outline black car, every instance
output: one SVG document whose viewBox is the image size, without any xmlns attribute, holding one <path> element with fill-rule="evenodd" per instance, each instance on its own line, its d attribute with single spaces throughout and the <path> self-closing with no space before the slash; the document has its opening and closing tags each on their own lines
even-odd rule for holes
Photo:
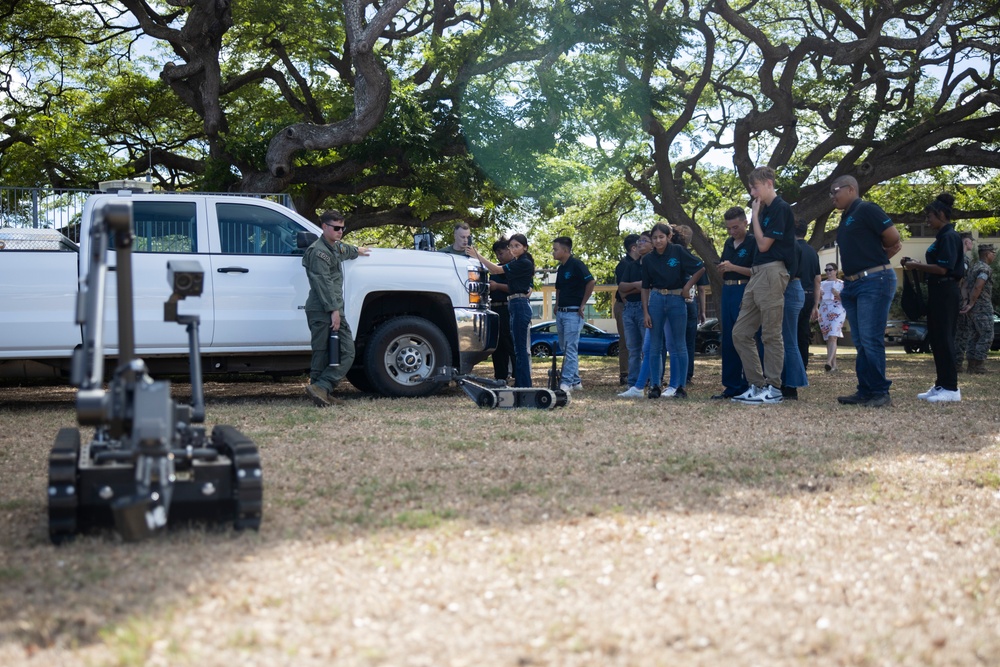
<svg viewBox="0 0 1000 667">
<path fill-rule="evenodd" d="M 719 320 L 715 318 L 708 318 L 703 324 L 699 325 L 696 333 L 695 350 L 699 353 L 709 355 L 715 355 L 720 354 L 721 348 L 721 324 Z"/>
<path fill-rule="evenodd" d="M 931 353 L 931 347 L 927 337 L 927 320 L 918 321 L 904 321 L 901 326 L 903 332 L 902 343 L 906 353 Z M 993 317 L 994 327 L 994 334 L 990 349 L 994 351 L 1000 350 L 1000 317 L 995 312 Z"/>
</svg>

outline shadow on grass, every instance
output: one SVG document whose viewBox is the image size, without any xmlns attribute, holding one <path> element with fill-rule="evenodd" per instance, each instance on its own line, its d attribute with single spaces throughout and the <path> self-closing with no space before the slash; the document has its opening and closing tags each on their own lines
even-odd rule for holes
<svg viewBox="0 0 1000 667">
<path fill-rule="evenodd" d="M 299 540 L 353 540 L 384 532 L 437 530 L 469 525 L 505 529 L 603 514 L 691 513 L 753 515 L 784 497 L 863 493 L 889 482 L 871 461 L 961 456 L 995 444 L 1000 418 L 991 377 L 962 378 L 965 400 L 960 404 L 931 406 L 914 398 L 934 374 L 929 356 L 892 356 L 889 362 L 896 404 L 888 411 L 837 405 L 835 397 L 854 391 L 853 363 L 845 360 L 841 373 L 815 374 L 797 402 L 756 408 L 707 400 L 718 388 L 718 360 L 700 358 L 688 401 L 619 401 L 615 359 L 588 359 L 582 364 L 586 389 L 561 410 L 480 410 L 455 387 L 431 398 L 408 400 L 371 399 L 352 391 L 346 406 L 321 411 L 308 403 L 297 382 L 207 383 L 208 424 L 233 424 L 261 447 L 265 478 L 264 522 L 260 535 L 188 528 L 136 545 L 123 545 L 111 534 L 88 536 L 58 550 L 48 545 L 44 489 L 47 453 L 58 426 L 73 424 L 73 393 L 58 387 L 2 388 L 0 398 L 5 424 L 0 456 L 5 482 L 0 488 L 3 548 L 0 558 L 0 641 L 25 647 L 70 646 L 91 643 L 153 609 L 166 609 L 226 574 L 227 564 L 253 558 L 256 551 Z M 956 484 L 1000 484 L 997 470 L 963 470 L 950 481 Z M 177 383 L 175 396 L 184 401 L 188 386 Z M 535 383 L 545 382 L 543 367 L 536 368 Z"/>
</svg>

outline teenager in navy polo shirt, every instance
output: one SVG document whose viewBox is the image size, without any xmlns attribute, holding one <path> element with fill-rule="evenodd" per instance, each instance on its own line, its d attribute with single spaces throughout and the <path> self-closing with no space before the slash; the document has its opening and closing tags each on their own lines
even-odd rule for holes
<svg viewBox="0 0 1000 667">
<path fill-rule="evenodd" d="M 750 277 L 742 299 L 739 316 L 733 330 L 733 341 L 742 362 L 749 389 L 731 400 L 735 402 L 754 404 L 780 403 L 783 399 L 780 389 L 784 358 L 784 346 L 782 332 L 785 293 L 790 277 L 788 266 L 794 262 L 795 239 L 794 234 L 795 219 L 790 206 L 775 191 L 775 172 L 770 167 L 757 167 L 750 174 L 748 179 L 753 199 L 751 224 L 757 246 Z M 755 338 L 759 328 L 764 349 L 762 366 Z"/>
<path fill-rule="evenodd" d="M 560 263 L 556 281 L 556 319 L 559 344 L 563 354 L 563 360 L 560 387 L 563 391 L 581 391 L 583 387 L 578 371 L 579 365 L 578 350 L 580 337 L 585 319 L 585 309 L 596 283 L 589 270 L 582 261 L 572 255 L 572 238 L 561 235 L 553 240 L 553 258 Z"/>
<path fill-rule="evenodd" d="M 918 398 L 932 403 L 961 401 L 961 394 L 957 384 L 957 369 L 955 349 L 955 335 L 960 302 L 959 281 L 965 276 L 965 269 L 962 239 L 951 222 L 954 198 L 950 193 L 941 193 L 925 210 L 928 221 L 937 232 L 935 240 L 927 249 L 924 264 L 904 257 L 902 265 L 904 269 L 924 272 L 927 282 L 928 340 L 931 346 L 936 368 L 936 381 L 928 392 L 918 394 Z"/>
<path fill-rule="evenodd" d="M 650 330 L 650 358 L 651 386 L 647 398 L 656 399 L 660 396 L 682 398 L 686 397 L 687 355 L 685 336 L 687 313 L 685 297 L 705 271 L 704 264 L 679 245 L 670 243 L 672 231 L 668 225 L 660 223 L 653 226 L 651 237 L 655 249 L 642 260 L 642 301 L 646 328 Z M 666 390 L 661 390 L 663 368 L 664 324 L 669 323 L 669 335 L 667 346 L 670 357 L 670 381 Z"/>
</svg>

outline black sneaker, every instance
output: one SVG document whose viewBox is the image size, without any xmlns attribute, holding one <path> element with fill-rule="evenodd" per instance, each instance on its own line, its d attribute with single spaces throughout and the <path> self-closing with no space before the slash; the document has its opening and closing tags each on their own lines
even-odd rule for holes
<svg viewBox="0 0 1000 667">
<path fill-rule="evenodd" d="M 890 395 L 886 393 L 873 396 L 862 404 L 866 407 L 877 408 L 890 407 L 892 403 Z"/>
<path fill-rule="evenodd" d="M 838 403 L 846 405 L 864 405 L 869 399 L 869 397 L 861 394 L 860 392 L 857 392 L 849 396 L 842 396 L 837 398 Z"/>
<path fill-rule="evenodd" d="M 798 400 L 797 388 L 793 387 L 782 386 L 781 391 L 782 397 L 786 400 Z"/>
<path fill-rule="evenodd" d="M 652 386 L 649 390 L 647 394 L 647 399 L 658 399 L 661 394 L 661 386 Z"/>
<path fill-rule="evenodd" d="M 710 400 L 727 400 L 732 398 L 732 396 L 722 393 L 723 394 L 718 394 L 710 396 Z"/>
<path fill-rule="evenodd" d="M 677 387 L 673 396 L 672 397 L 682 399 L 687 398 L 687 394 L 686 390 L 682 387 Z"/>
</svg>

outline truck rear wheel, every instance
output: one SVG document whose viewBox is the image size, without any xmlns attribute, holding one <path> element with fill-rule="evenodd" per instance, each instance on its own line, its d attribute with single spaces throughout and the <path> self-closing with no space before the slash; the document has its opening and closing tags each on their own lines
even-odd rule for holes
<svg viewBox="0 0 1000 667">
<path fill-rule="evenodd" d="M 429 395 L 439 389 L 441 384 L 423 381 L 434 374 L 437 368 L 451 365 L 451 351 L 447 339 L 438 327 L 426 319 L 414 316 L 405 316 L 392 319 L 379 326 L 369 340 L 365 352 L 365 372 L 375 391 L 385 396 L 398 397 L 413 397 Z"/>
</svg>

